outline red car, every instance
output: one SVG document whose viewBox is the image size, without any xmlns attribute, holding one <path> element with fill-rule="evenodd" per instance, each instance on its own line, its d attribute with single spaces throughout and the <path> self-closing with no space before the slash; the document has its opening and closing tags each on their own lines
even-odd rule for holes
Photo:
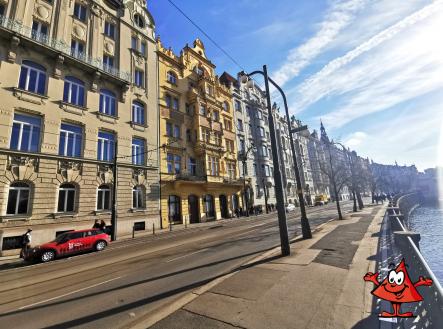
<svg viewBox="0 0 443 329">
<path fill-rule="evenodd" d="M 109 235 L 98 229 L 88 229 L 86 230 L 70 231 L 59 235 L 52 241 L 33 248 L 29 250 L 25 257 L 26 262 L 27 261 L 37 260 L 43 262 L 48 262 L 53 260 L 56 258 L 94 250 L 97 251 L 103 251 L 110 242 L 110 238 Z"/>
</svg>

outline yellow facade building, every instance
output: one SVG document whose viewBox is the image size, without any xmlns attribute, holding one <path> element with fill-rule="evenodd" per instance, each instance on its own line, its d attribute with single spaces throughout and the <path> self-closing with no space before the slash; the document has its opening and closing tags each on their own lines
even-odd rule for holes
<svg viewBox="0 0 443 329">
<path fill-rule="evenodd" d="M 160 161 L 161 215 L 163 227 L 176 223 L 193 223 L 230 217 L 241 207 L 240 192 L 243 186 L 238 174 L 236 137 L 232 104 L 232 96 L 229 89 L 220 82 L 215 72 L 215 66 L 206 56 L 203 43 L 198 39 L 193 42 L 193 47 L 186 45 L 178 57 L 172 50 L 163 47 L 158 39 L 159 76 L 160 138 Z"/>
</svg>

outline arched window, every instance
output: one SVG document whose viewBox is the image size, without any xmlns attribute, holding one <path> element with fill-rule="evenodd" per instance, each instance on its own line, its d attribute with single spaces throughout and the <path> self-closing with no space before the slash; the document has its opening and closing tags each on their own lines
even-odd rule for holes
<svg viewBox="0 0 443 329">
<path fill-rule="evenodd" d="M 102 89 L 100 92 L 100 98 L 99 111 L 104 114 L 114 116 L 116 115 L 116 94 L 111 91 L 106 89 Z"/>
<path fill-rule="evenodd" d="M 43 95 L 45 94 L 46 80 L 46 69 L 42 66 L 38 64 L 28 60 L 24 60 L 22 63 L 19 81 L 19 88 L 35 93 Z"/>
<path fill-rule="evenodd" d="M 167 81 L 171 83 L 176 85 L 177 83 L 177 75 L 172 71 L 168 71 L 167 74 Z"/>
<path fill-rule="evenodd" d="M 84 97 L 85 93 L 84 82 L 74 77 L 70 76 L 66 76 L 65 79 L 64 87 L 63 100 L 64 102 L 79 106 L 84 106 Z"/>
<path fill-rule="evenodd" d="M 76 187 L 72 184 L 65 183 L 65 184 L 60 185 L 59 189 L 58 198 L 58 204 L 57 211 L 60 212 L 73 212 L 75 208 Z"/>
<path fill-rule="evenodd" d="M 144 20 L 143 19 L 139 14 L 135 14 L 134 17 L 134 21 L 136 25 L 140 28 L 144 28 L 145 24 Z"/>
<path fill-rule="evenodd" d="M 133 123 L 144 125 L 145 123 L 145 107 L 143 103 L 137 101 L 133 101 L 132 106 L 132 119 Z"/>
<path fill-rule="evenodd" d="M 21 182 L 16 182 L 11 184 L 9 188 L 7 208 L 7 215 L 15 215 L 26 214 L 28 213 L 28 209 L 30 194 L 30 188 L 28 184 Z"/>
<path fill-rule="evenodd" d="M 214 218 L 215 216 L 214 198 L 213 196 L 208 194 L 204 196 L 204 199 L 206 218 Z"/>
<path fill-rule="evenodd" d="M 174 195 L 170 195 L 168 199 L 168 210 L 169 222 L 180 222 L 181 220 L 181 204 L 180 197 Z"/>
<path fill-rule="evenodd" d="M 143 187 L 141 186 L 134 186 L 132 191 L 133 201 L 133 209 L 141 209 L 145 208 L 145 204 L 144 199 L 145 201 L 145 191 Z"/>
<path fill-rule="evenodd" d="M 111 208 L 111 190 L 109 186 L 107 185 L 100 185 L 97 191 L 97 210 L 110 210 Z"/>
</svg>

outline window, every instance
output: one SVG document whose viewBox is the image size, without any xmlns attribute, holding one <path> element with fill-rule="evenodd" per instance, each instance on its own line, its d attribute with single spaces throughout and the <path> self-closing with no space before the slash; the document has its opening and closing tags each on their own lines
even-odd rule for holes
<svg viewBox="0 0 443 329">
<path fill-rule="evenodd" d="M 167 107 L 170 108 L 172 107 L 172 97 L 168 94 L 166 94 L 165 97 L 165 102 Z"/>
<path fill-rule="evenodd" d="M 229 131 L 232 131 L 232 122 L 228 119 L 224 119 L 224 128 Z"/>
<path fill-rule="evenodd" d="M 196 174 L 196 160 L 193 158 L 189 158 L 188 166 L 189 172 L 191 175 L 195 176 Z"/>
<path fill-rule="evenodd" d="M 174 195 L 170 195 L 168 198 L 168 218 L 169 222 L 180 222 L 181 220 L 181 204 L 180 197 Z"/>
<path fill-rule="evenodd" d="M 4 5 L 0 5 L 0 16 L 3 16 L 5 11 L 5 9 Z"/>
<path fill-rule="evenodd" d="M 248 175 L 247 163 L 243 163 L 243 176 Z"/>
<path fill-rule="evenodd" d="M 220 121 L 219 120 L 219 112 L 214 110 L 212 113 L 212 120 L 216 122 Z"/>
<path fill-rule="evenodd" d="M 180 138 L 181 135 L 180 130 L 180 126 L 176 125 L 174 125 L 173 130 L 173 137 L 178 138 Z"/>
<path fill-rule="evenodd" d="M 222 143 L 222 138 L 220 133 L 214 132 L 214 141 L 216 145 L 220 146 Z"/>
<path fill-rule="evenodd" d="M 262 173 L 263 173 L 265 177 L 270 177 L 270 170 L 269 165 L 264 165 L 260 166 L 262 167 Z"/>
<path fill-rule="evenodd" d="M 143 104 L 139 102 L 135 101 L 132 104 L 132 121 L 137 124 L 144 125 L 145 123 L 145 111 L 144 104 Z"/>
<path fill-rule="evenodd" d="M 144 85 L 144 72 L 136 69 L 134 73 L 134 84 L 139 87 L 143 87 Z"/>
<path fill-rule="evenodd" d="M 261 145 L 260 151 L 261 155 L 267 157 L 268 155 L 268 149 L 266 145 Z"/>
<path fill-rule="evenodd" d="M 263 117 L 262 112 L 259 110 L 256 111 L 256 116 L 258 119 L 262 119 Z"/>
<path fill-rule="evenodd" d="M 7 210 L 6 215 L 15 215 L 26 214 L 28 213 L 28 209 L 30 194 L 30 188 L 28 184 L 21 182 L 16 182 L 11 184 L 9 188 Z"/>
<path fill-rule="evenodd" d="M 114 69 L 114 57 L 106 55 L 104 55 L 103 58 L 103 67 L 105 71 L 110 71 L 113 67 Z"/>
<path fill-rule="evenodd" d="M 200 106 L 199 114 L 205 116 L 206 116 L 206 107 L 203 105 Z"/>
<path fill-rule="evenodd" d="M 229 106 L 228 102 L 224 101 L 226 102 L 223 102 L 223 110 L 227 112 L 229 112 Z"/>
<path fill-rule="evenodd" d="M 131 38 L 131 48 L 134 50 L 138 50 L 138 41 L 137 37 L 133 36 Z"/>
<path fill-rule="evenodd" d="M 243 127 L 243 121 L 240 119 L 238 119 L 237 124 L 237 129 L 242 132 L 243 132 L 244 128 Z"/>
<path fill-rule="evenodd" d="M 191 142 L 192 140 L 191 130 L 189 129 L 187 129 L 186 132 L 186 140 L 187 142 Z"/>
<path fill-rule="evenodd" d="M 168 71 L 167 74 L 167 81 L 173 84 L 177 84 L 177 77 L 175 73 L 171 71 Z"/>
<path fill-rule="evenodd" d="M 194 113 L 194 106 L 192 105 L 188 105 L 190 104 L 186 103 L 186 113 L 189 115 L 193 115 Z"/>
<path fill-rule="evenodd" d="M 170 137 L 174 136 L 173 135 L 173 125 L 171 123 L 167 122 L 166 125 L 166 135 Z"/>
<path fill-rule="evenodd" d="M 204 71 L 202 67 L 196 66 L 194 69 L 194 70 L 198 75 L 202 76 L 204 73 Z"/>
<path fill-rule="evenodd" d="M 228 153 L 229 152 L 233 153 L 234 151 L 234 142 L 231 140 L 226 139 L 225 141 L 226 145 L 226 149 Z"/>
<path fill-rule="evenodd" d="M 43 95 L 45 93 L 46 81 L 46 69 L 40 65 L 30 61 L 24 60 L 22 64 L 21 69 L 19 81 L 19 88 L 25 90 Z"/>
<path fill-rule="evenodd" d="M 179 100 L 177 98 L 173 98 L 172 104 L 172 108 L 175 110 L 179 110 Z"/>
<path fill-rule="evenodd" d="M 209 130 L 205 128 L 201 128 L 201 133 L 202 133 L 201 137 L 202 141 L 207 142 L 205 143 L 210 143 L 210 132 Z"/>
<path fill-rule="evenodd" d="M 214 218 L 215 216 L 215 214 L 214 199 L 212 195 L 206 195 L 202 198 L 204 198 L 204 202 L 206 218 Z"/>
<path fill-rule="evenodd" d="M 70 76 L 66 76 L 65 79 L 64 86 L 63 101 L 77 106 L 84 106 L 84 101 L 85 91 L 84 82 L 74 77 Z"/>
<path fill-rule="evenodd" d="M 258 127 L 259 136 L 261 137 L 265 137 L 265 131 L 263 127 L 258 126 L 257 129 Z"/>
<path fill-rule="evenodd" d="M 181 170 L 181 156 L 176 155 L 169 153 L 167 155 L 167 167 L 168 173 L 173 174 L 179 174 Z"/>
<path fill-rule="evenodd" d="M 132 163 L 136 165 L 144 165 L 145 140 L 138 138 L 133 138 L 132 141 Z"/>
<path fill-rule="evenodd" d="M 146 42 L 142 41 L 140 45 L 140 53 L 144 56 L 146 56 Z"/>
<path fill-rule="evenodd" d="M 10 149 L 17 150 L 29 152 L 37 152 L 39 148 L 40 135 L 41 119 L 38 117 L 19 114 L 14 114 L 13 125 L 11 136 Z"/>
<path fill-rule="evenodd" d="M 133 209 L 143 209 L 144 207 L 144 188 L 141 186 L 134 186 L 132 190 L 132 197 L 133 203 L 132 205 Z"/>
<path fill-rule="evenodd" d="M 71 42 L 71 55 L 78 58 L 83 58 L 84 56 L 84 43 L 80 41 L 73 39 Z"/>
<path fill-rule="evenodd" d="M 227 163 L 227 167 L 228 177 L 231 179 L 235 179 L 236 177 L 236 167 L 235 163 Z"/>
<path fill-rule="evenodd" d="M 112 38 L 113 40 L 115 37 L 115 25 L 107 21 L 106 20 L 105 25 L 104 34 L 108 37 Z"/>
<path fill-rule="evenodd" d="M 74 211 L 75 199 L 76 187 L 72 184 L 62 184 L 59 189 L 58 198 L 58 204 L 57 211 L 60 212 L 72 212 Z"/>
<path fill-rule="evenodd" d="M 213 96 L 214 92 L 214 88 L 210 85 L 207 85 L 206 88 L 206 93 L 212 96 Z"/>
<path fill-rule="evenodd" d="M 246 149 L 245 145 L 245 141 L 242 137 L 240 140 L 239 138 L 239 147 L 240 147 L 239 151 L 243 153 L 245 153 L 245 149 Z"/>
<path fill-rule="evenodd" d="M 208 164 L 209 174 L 213 176 L 219 176 L 219 159 L 213 156 L 208 156 Z"/>
<path fill-rule="evenodd" d="M 116 115 L 116 98 L 115 94 L 111 91 L 106 89 L 102 89 L 100 92 L 99 111 L 99 112 L 107 115 L 114 116 Z"/>
<path fill-rule="evenodd" d="M 60 132 L 59 155 L 73 157 L 80 157 L 82 149 L 82 135 L 83 137 L 82 127 L 75 125 L 63 123 L 62 122 Z"/>
<path fill-rule="evenodd" d="M 135 23 L 137 27 L 142 28 L 144 28 L 145 24 L 143 19 L 139 14 L 135 14 L 134 17 L 134 23 Z"/>
<path fill-rule="evenodd" d="M 269 140 L 270 140 L 270 133 L 268 132 L 266 132 L 266 139 Z"/>
<path fill-rule="evenodd" d="M 47 25 L 40 22 L 34 20 L 32 26 L 32 38 L 39 41 L 43 42 L 47 42 L 48 34 L 48 27 Z"/>
<path fill-rule="evenodd" d="M 241 105 L 240 101 L 236 100 L 235 100 L 234 104 L 236 112 L 237 111 L 241 111 Z"/>
<path fill-rule="evenodd" d="M 98 160 L 105 161 L 109 161 L 113 160 L 114 154 L 114 142 L 115 138 L 114 134 L 106 132 L 100 131 L 98 134 L 98 143 L 97 156 Z"/>
<path fill-rule="evenodd" d="M 254 176 L 257 176 L 257 166 L 254 162 L 253 167 L 253 172 Z"/>
<path fill-rule="evenodd" d="M 74 17 L 82 21 L 85 21 L 86 19 L 86 6 L 84 6 L 76 2 L 74 6 Z"/>
<path fill-rule="evenodd" d="M 97 193 L 97 210 L 101 211 L 102 210 L 110 210 L 111 208 L 111 190 L 109 186 L 107 185 L 102 185 L 98 188 Z"/>
</svg>

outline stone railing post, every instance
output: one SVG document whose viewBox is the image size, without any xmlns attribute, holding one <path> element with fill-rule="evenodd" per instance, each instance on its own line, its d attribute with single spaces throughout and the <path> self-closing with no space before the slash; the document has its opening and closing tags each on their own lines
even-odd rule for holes
<svg viewBox="0 0 443 329">
<path fill-rule="evenodd" d="M 418 249 L 419 249 L 419 242 L 421 238 L 420 234 L 415 232 L 409 231 L 395 231 L 394 234 L 394 239 L 396 246 L 398 246 L 402 253 L 402 254 L 406 256 L 409 252 L 408 242 L 407 238 L 410 237 Z"/>
</svg>

